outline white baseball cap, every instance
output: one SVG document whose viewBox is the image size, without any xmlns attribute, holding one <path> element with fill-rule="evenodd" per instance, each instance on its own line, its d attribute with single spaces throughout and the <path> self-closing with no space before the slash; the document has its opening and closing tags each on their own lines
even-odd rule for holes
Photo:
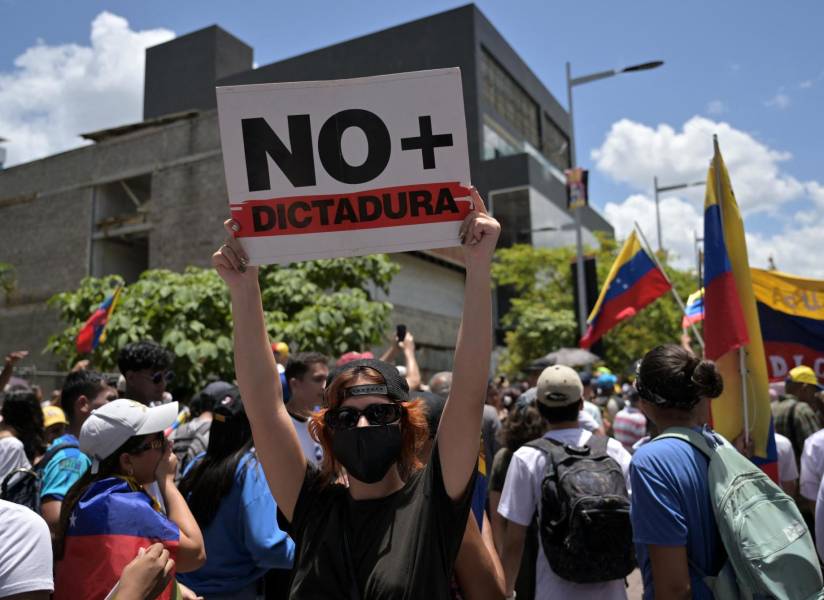
<svg viewBox="0 0 824 600">
<path fill-rule="evenodd" d="M 96 473 L 100 463 L 107 458 L 133 436 L 144 435 L 163 431 L 174 423 L 178 414 L 178 403 L 174 402 L 153 407 L 149 407 L 135 401 L 126 399 L 119 399 L 110 402 L 99 408 L 94 410 L 82 425 L 79 440 L 80 449 L 93 459 L 92 473 Z"/>
<path fill-rule="evenodd" d="M 537 400 L 548 407 L 561 407 L 576 403 L 582 399 L 583 385 L 577 372 L 568 366 L 560 365 L 555 365 L 547 368 L 540 375 L 537 384 Z"/>
</svg>

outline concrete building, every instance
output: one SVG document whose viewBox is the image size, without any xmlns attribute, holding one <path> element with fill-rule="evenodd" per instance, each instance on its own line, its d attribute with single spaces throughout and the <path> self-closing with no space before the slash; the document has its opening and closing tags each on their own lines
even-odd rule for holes
<svg viewBox="0 0 824 600">
<path fill-rule="evenodd" d="M 205 266 L 223 236 L 221 224 L 228 212 L 216 114 L 215 85 L 345 78 L 455 66 L 461 67 L 473 181 L 503 224 L 501 246 L 523 241 L 542 245 L 571 244 L 572 236 L 533 232 L 537 229 L 562 226 L 573 221 L 567 212 L 563 170 L 569 166 L 569 115 L 477 8 L 469 5 L 254 69 L 252 48 L 215 25 L 147 49 L 143 122 L 86 134 L 92 145 L 0 171 L 0 259 L 16 268 L 17 291 L 0 311 L 0 351 L 29 347 L 36 355 L 59 325 L 56 315 L 43 304 L 54 293 L 75 287 L 83 276 L 119 273 L 133 281 L 145 268 L 181 269 L 188 265 Z M 388 296 L 395 306 L 394 322 L 406 323 L 420 344 L 423 367 L 429 373 L 449 366 L 460 314 L 464 278 L 458 249 L 392 255 L 402 268 Z M 613 232 L 606 220 L 589 208 L 583 215 L 586 242 L 594 242 L 593 231 Z M 40 368 L 53 366 L 54 360 L 46 356 L 35 358 Z"/>
</svg>

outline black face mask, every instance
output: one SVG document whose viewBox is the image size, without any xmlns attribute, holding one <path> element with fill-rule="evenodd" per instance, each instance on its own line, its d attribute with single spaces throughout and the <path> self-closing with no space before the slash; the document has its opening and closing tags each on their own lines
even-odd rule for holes
<svg viewBox="0 0 824 600">
<path fill-rule="evenodd" d="M 400 456 L 402 448 L 402 439 L 400 425 L 396 424 L 362 427 L 356 427 L 335 431 L 332 443 L 332 451 L 335 459 L 345 467 L 350 475 L 359 481 L 370 484 L 380 481 Z"/>
</svg>

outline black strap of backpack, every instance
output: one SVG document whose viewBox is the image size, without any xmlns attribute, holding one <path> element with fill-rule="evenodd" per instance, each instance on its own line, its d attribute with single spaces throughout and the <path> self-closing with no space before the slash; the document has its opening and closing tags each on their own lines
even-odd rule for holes
<svg viewBox="0 0 824 600">
<path fill-rule="evenodd" d="M 34 472 L 42 472 L 53 457 L 62 450 L 70 448 L 79 448 L 79 444 L 72 442 L 66 442 L 48 449 L 47 451 L 43 456 L 39 463 L 34 468 Z"/>
</svg>

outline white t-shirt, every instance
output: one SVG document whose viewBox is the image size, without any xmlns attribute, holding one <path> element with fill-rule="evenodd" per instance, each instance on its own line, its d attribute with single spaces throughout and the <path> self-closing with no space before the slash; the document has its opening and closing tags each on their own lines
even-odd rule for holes
<svg viewBox="0 0 824 600">
<path fill-rule="evenodd" d="M 508 469 L 498 511 L 506 519 L 523 526 L 528 526 L 539 509 L 541 494 L 540 489 L 545 469 L 546 457 L 540 450 L 523 446 L 516 451 Z M 568 581 L 557 576 L 551 569 L 540 542 L 536 565 L 536 600 L 546 600 L 558 598 L 573 598 L 577 600 L 625 600 L 627 596 L 624 580 L 620 579 L 599 583 L 582 584 Z M 585 430 L 576 428 L 549 431 L 543 436 L 563 443 L 576 446 L 584 446 L 593 434 Z M 630 489 L 629 470 L 631 456 L 618 441 L 609 438 L 606 451 L 621 467 L 625 477 L 628 491 Z"/>
<path fill-rule="evenodd" d="M 21 441 L 15 437 L 6 437 L 0 438 L 0 482 L 8 473 L 17 468 L 32 468 L 26 456 L 24 451 L 24 447 Z"/>
<path fill-rule="evenodd" d="M 587 400 L 584 400 L 583 405 L 583 410 L 589 414 L 595 421 L 598 425 L 598 427 L 603 427 L 603 419 L 601 411 L 599 407 L 595 404 Z"/>
<path fill-rule="evenodd" d="M 308 429 L 309 420 L 301 421 L 290 414 L 291 418 L 299 439 L 305 458 L 313 464 L 319 466 L 323 457 L 323 449 L 311 436 Z"/>
<path fill-rule="evenodd" d="M 819 488 L 815 508 L 814 523 L 816 548 L 820 559 L 824 561 L 824 480 Z"/>
<path fill-rule="evenodd" d="M 820 484 L 824 475 L 824 428 L 810 436 L 805 440 L 802 453 L 800 459 L 801 466 L 799 487 L 801 496 L 814 502 L 817 498 Z"/>
<path fill-rule="evenodd" d="M 0 499 L 0 598 L 28 592 L 43 591 L 54 591 L 52 568 L 52 552 L 50 532 L 46 523 L 41 517 L 26 507 Z"/>
<path fill-rule="evenodd" d="M 794 481 L 799 478 L 799 474 L 791 441 L 786 437 L 775 432 L 775 437 L 778 459 L 778 464 L 779 482 L 785 482 Z"/>
</svg>

